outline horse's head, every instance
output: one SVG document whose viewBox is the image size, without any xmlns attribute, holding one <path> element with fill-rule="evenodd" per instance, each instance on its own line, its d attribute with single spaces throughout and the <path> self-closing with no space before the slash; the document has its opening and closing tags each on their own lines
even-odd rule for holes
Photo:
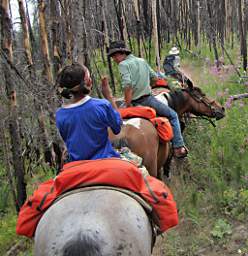
<svg viewBox="0 0 248 256">
<path fill-rule="evenodd" d="M 188 95 L 188 102 L 190 105 L 191 110 L 189 111 L 196 115 L 201 116 L 206 116 L 214 118 L 216 118 L 217 121 L 225 116 L 225 110 L 223 106 L 215 100 L 207 96 L 202 92 L 200 88 L 196 87 L 189 87 L 185 89 L 182 90 Z"/>
</svg>

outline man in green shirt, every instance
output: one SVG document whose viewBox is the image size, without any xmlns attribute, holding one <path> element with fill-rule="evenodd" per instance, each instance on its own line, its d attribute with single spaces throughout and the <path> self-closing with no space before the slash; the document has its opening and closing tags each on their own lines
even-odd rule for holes
<svg viewBox="0 0 248 256">
<path fill-rule="evenodd" d="M 150 85 L 151 79 L 157 80 L 158 76 L 148 64 L 144 59 L 132 55 L 130 50 L 126 48 L 124 41 L 115 41 L 110 44 L 108 52 L 108 56 L 112 57 L 114 61 L 118 64 L 119 70 L 121 77 L 121 84 L 124 90 L 124 95 L 125 103 L 126 107 L 139 105 L 148 106 L 154 108 L 159 116 L 167 117 L 169 119 L 173 129 L 174 134 L 174 138 L 172 139 L 172 143 L 174 150 L 174 156 L 179 158 L 186 157 L 188 152 L 187 148 L 185 146 L 181 131 L 180 125 L 177 113 L 173 109 L 157 100 L 152 94 Z"/>
</svg>

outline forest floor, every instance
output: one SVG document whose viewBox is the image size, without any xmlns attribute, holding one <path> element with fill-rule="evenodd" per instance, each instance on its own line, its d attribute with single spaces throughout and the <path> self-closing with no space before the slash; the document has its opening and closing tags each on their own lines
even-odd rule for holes
<svg viewBox="0 0 248 256">
<path fill-rule="evenodd" d="M 191 216 L 186 216 L 179 210 L 179 224 L 177 227 L 170 230 L 165 234 L 157 238 L 152 256 L 239 256 L 248 256 L 248 225 L 241 222 L 235 221 L 230 219 L 229 222 L 232 228 L 232 229 L 229 235 L 222 235 L 217 239 L 212 236 L 213 227 L 216 219 L 222 218 L 222 216 L 214 215 L 211 210 L 212 206 L 207 204 L 206 207 L 201 209 L 201 216 L 191 218 Z M 175 199 L 178 204 L 181 205 L 188 186 L 190 186 L 190 179 L 185 178 L 185 174 L 183 172 L 189 173 L 190 172 L 188 163 L 183 163 L 178 169 L 178 163 L 173 165 L 171 170 L 177 173 L 172 175 L 170 182 L 166 182 L 172 191 Z"/>
</svg>

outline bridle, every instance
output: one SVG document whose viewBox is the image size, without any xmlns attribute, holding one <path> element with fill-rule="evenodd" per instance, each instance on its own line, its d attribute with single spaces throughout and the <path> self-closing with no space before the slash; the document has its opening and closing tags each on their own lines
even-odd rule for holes
<svg viewBox="0 0 248 256">
<path fill-rule="evenodd" d="M 202 103 L 209 108 L 213 117 L 217 117 L 216 116 L 219 111 L 212 105 L 217 102 L 214 100 L 211 101 L 207 99 L 206 95 L 200 91 L 199 91 L 195 89 L 187 88 L 182 90 L 185 91 L 197 102 L 200 103 Z M 201 93 L 200 97 L 195 93 L 197 91 L 200 95 Z"/>
</svg>

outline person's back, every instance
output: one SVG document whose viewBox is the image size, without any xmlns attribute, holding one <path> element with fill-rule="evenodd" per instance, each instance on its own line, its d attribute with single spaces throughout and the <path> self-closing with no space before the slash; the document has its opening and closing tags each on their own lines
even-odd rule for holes
<svg viewBox="0 0 248 256">
<path fill-rule="evenodd" d="M 123 87 L 127 84 L 131 84 L 131 85 L 133 89 L 133 100 L 137 99 L 138 98 L 143 95 L 146 95 L 151 94 L 150 81 L 150 77 L 151 71 L 149 66 L 145 60 L 141 58 L 139 58 L 131 54 L 129 54 L 126 59 L 119 63 L 119 68 L 121 72 L 121 76 L 122 78 L 121 82 Z M 129 72 L 126 71 L 128 70 Z"/>
<path fill-rule="evenodd" d="M 80 64 L 79 66 L 73 67 L 73 65 L 68 67 L 62 71 L 58 82 L 60 86 L 71 93 L 73 98 L 70 103 L 59 108 L 56 113 L 56 124 L 61 136 L 63 139 L 66 145 L 69 157 L 68 161 L 87 160 L 114 157 L 119 157 L 119 155 L 113 148 L 108 138 L 108 127 L 110 127 L 115 134 L 120 133 L 122 121 L 119 114 L 111 105 L 107 100 L 91 98 L 91 97 L 85 94 L 82 85 L 74 85 L 78 84 L 78 80 L 83 79 L 82 75 L 77 77 L 79 78 L 73 79 L 75 71 L 80 72 Z"/>
<path fill-rule="evenodd" d="M 67 107 L 61 107 L 56 114 L 56 120 L 57 126 L 64 141 L 65 141 L 69 156 L 70 161 L 83 160 L 89 160 L 112 157 L 119 157 L 119 154 L 113 149 L 109 140 L 108 139 L 108 133 L 107 128 L 110 126 L 115 134 L 120 133 L 120 122 L 122 121 L 116 122 L 115 120 L 117 116 L 112 110 L 112 108 L 109 101 L 91 98 L 88 96 L 77 104 L 73 104 Z"/>
</svg>

